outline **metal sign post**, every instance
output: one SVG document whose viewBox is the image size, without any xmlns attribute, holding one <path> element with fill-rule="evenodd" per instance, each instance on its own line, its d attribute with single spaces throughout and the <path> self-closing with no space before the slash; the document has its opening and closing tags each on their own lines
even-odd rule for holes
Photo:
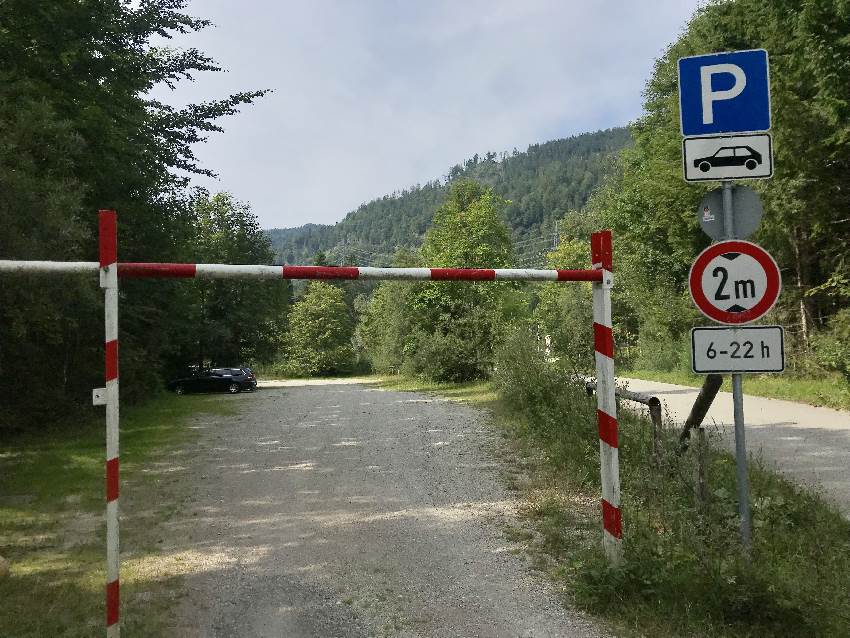
<svg viewBox="0 0 850 638">
<path fill-rule="evenodd" d="M 752 527 L 749 500 L 749 487 L 746 446 L 743 403 L 742 374 L 740 372 L 731 374 L 732 384 L 736 461 L 736 480 L 738 491 L 738 498 L 740 521 L 740 532 L 742 545 L 747 555 L 751 551 L 752 543 Z M 726 239 L 736 239 L 734 220 L 734 213 L 731 181 L 724 181 L 722 185 L 723 195 L 724 228 Z"/>
<path fill-rule="evenodd" d="M 716 53 L 680 58 L 678 64 L 680 119 L 683 141 L 683 178 L 689 182 L 722 180 L 722 188 L 707 195 L 701 203 L 698 212 L 703 230 L 714 240 L 725 239 L 702 252 L 694 262 L 689 277 L 689 287 L 696 306 L 709 318 L 719 323 L 736 326 L 754 321 L 766 313 L 776 301 L 781 285 L 779 269 L 771 256 L 755 244 L 736 240 L 750 235 L 758 227 L 762 212 L 758 195 L 748 189 L 733 190 L 733 179 L 771 178 L 773 171 L 773 147 L 769 130 L 771 126 L 769 67 L 767 50 L 760 49 Z M 732 373 L 736 465 L 741 541 L 745 554 L 750 555 L 752 537 L 743 404 L 742 371 L 780 371 L 784 366 L 781 327 L 765 327 L 771 336 L 761 337 L 759 354 L 753 354 L 757 338 L 744 339 L 742 328 L 695 328 L 692 332 L 693 369 L 699 373 L 726 369 Z M 713 210 L 722 204 L 722 228 Z M 740 205 L 741 220 L 735 218 L 735 195 Z"/>
</svg>

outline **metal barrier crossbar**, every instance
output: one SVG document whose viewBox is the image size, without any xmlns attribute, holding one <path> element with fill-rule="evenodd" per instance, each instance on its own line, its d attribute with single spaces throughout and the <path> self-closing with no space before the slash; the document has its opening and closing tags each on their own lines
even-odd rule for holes
<svg viewBox="0 0 850 638">
<path fill-rule="evenodd" d="M 257 265 L 162 263 L 143 263 L 126 262 L 118 264 L 118 277 L 122 279 L 143 278 L 187 278 L 210 279 L 245 278 L 268 279 L 338 280 L 420 280 L 443 281 L 602 281 L 602 270 L 492 269 L 434 268 L 384 268 L 378 267 Z M 96 273 L 100 268 L 99 262 L 73 262 L 0 260 L 0 272 L 25 274 Z"/>
</svg>

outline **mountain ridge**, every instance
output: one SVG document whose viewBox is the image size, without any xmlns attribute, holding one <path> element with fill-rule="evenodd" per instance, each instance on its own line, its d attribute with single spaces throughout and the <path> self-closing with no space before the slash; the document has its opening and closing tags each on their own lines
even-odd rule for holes
<svg viewBox="0 0 850 638">
<path fill-rule="evenodd" d="M 568 210 L 582 208 L 593 190 L 610 170 L 612 156 L 632 143 L 627 127 L 616 127 L 531 145 L 524 151 L 478 154 L 460 164 L 453 165 L 444 177 L 404 189 L 364 203 L 334 224 L 306 224 L 298 227 L 266 229 L 279 263 L 308 263 L 319 253 L 326 253 L 329 263 L 351 263 L 387 265 L 397 248 L 415 248 L 420 245 L 435 210 L 442 202 L 449 184 L 458 179 L 471 178 L 492 187 L 494 192 L 509 201 L 502 212 L 515 240 L 523 244 L 526 249 L 517 251 L 521 261 L 534 261 L 546 242 L 554 236 L 555 222 Z"/>
</svg>

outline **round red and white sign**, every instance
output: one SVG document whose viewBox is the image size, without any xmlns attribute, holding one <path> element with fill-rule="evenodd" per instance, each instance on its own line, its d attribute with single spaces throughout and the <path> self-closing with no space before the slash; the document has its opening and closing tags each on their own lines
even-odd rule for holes
<svg viewBox="0 0 850 638">
<path fill-rule="evenodd" d="M 690 270 L 689 281 L 690 293 L 698 309 L 709 318 L 723 324 L 744 324 L 757 320 L 769 311 L 777 301 L 781 287 L 780 271 L 774 259 L 761 246 L 742 240 L 728 240 L 710 246 L 697 257 Z"/>
</svg>

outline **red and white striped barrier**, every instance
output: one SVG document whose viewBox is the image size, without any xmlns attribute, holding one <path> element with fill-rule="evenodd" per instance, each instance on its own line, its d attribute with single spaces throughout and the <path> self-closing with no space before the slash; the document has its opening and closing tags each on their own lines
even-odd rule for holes
<svg viewBox="0 0 850 638">
<path fill-rule="evenodd" d="M 106 525 L 107 547 L 106 622 L 107 638 L 116 638 L 120 635 L 119 612 L 120 605 L 119 582 L 120 559 L 119 554 L 119 514 L 118 509 L 119 487 L 119 419 L 118 288 L 117 239 L 117 223 L 115 210 L 100 210 L 99 217 L 100 286 L 105 290 L 105 393 L 106 417 Z"/>
<path fill-rule="evenodd" d="M 614 347 L 610 292 L 613 281 L 612 271 L 613 265 L 612 237 L 610 230 L 592 234 L 591 241 L 592 267 L 602 275 L 602 280 L 593 284 L 593 307 L 595 358 L 597 378 L 597 417 L 600 443 L 601 481 L 602 492 L 603 546 L 610 563 L 619 564 L 622 559 L 622 521 L 621 516 L 618 447 L 618 424 L 616 410 L 616 390 L 614 374 Z"/>
<path fill-rule="evenodd" d="M 106 483 L 107 565 L 106 610 L 107 638 L 116 638 L 120 635 L 119 590 L 119 391 L 118 354 L 118 278 L 145 278 L 363 280 L 496 281 L 593 281 L 593 312 L 601 466 L 603 545 L 607 556 L 614 565 L 622 561 L 622 523 L 621 519 L 618 450 L 618 425 L 616 415 L 614 371 L 614 350 L 611 313 L 612 259 L 612 239 L 610 230 L 594 233 L 591 238 L 592 269 L 587 270 L 403 268 L 153 263 L 117 263 L 117 224 L 115 211 L 102 210 L 99 217 L 100 262 L 69 262 L 0 260 L 0 273 L 39 274 L 84 273 L 100 272 L 100 284 L 105 294 L 105 389 L 96 389 L 94 395 L 95 403 L 106 405 Z"/>
<path fill-rule="evenodd" d="M 118 278 L 127 278 L 268 279 L 339 280 L 411 280 L 458 281 L 601 281 L 602 275 L 598 270 L 490 269 L 426 268 L 387 268 L 365 267 L 233 265 L 223 264 L 143 263 L 118 263 Z M 0 271 L 25 274 L 81 273 L 98 271 L 101 266 L 96 262 L 4 261 L 0 260 Z"/>
</svg>

